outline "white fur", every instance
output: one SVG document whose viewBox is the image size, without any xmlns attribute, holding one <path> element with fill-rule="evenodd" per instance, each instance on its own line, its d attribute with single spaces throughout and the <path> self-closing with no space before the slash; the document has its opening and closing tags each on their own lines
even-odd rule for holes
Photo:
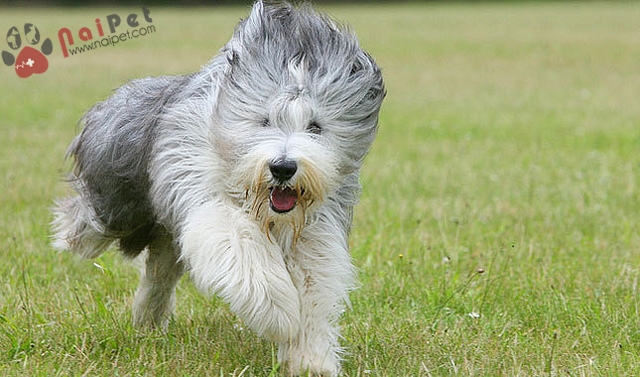
<svg viewBox="0 0 640 377">
<path fill-rule="evenodd" d="M 286 4 L 267 6 L 257 1 L 248 19 L 241 22 L 229 43 L 202 70 L 191 75 L 140 79 L 119 88 L 111 97 L 90 109 L 83 118 L 85 128 L 68 149 L 76 162 L 71 179 L 78 196 L 56 202 L 53 224 L 55 248 L 71 250 L 85 257 L 96 257 L 116 241 L 124 254 L 133 257 L 144 251 L 144 264 L 133 304 L 133 319 L 135 326 L 166 328 L 175 303 L 175 286 L 185 271 L 203 293 L 221 296 L 234 313 L 258 334 L 279 344 L 278 359 L 287 365 L 292 375 L 308 373 L 335 376 L 339 374 L 341 357 L 339 318 L 345 308 L 356 277 L 347 246 L 353 210 L 359 195 L 359 169 L 376 135 L 378 114 L 385 93 L 381 72 L 371 57 L 359 47 L 354 35 L 307 7 L 296 8 Z M 294 174 L 285 178 L 271 165 L 284 161 L 295 166 Z M 295 206 L 275 207 L 276 193 Z"/>
<path fill-rule="evenodd" d="M 216 199 L 201 206 L 188 216 L 180 242 L 182 247 L 182 258 L 190 267 L 190 273 L 195 284 L 204 292 L 217 294 L 230 304 L 231 309 L 259 334 L 271 340 L 282 342 L 286 342 L 297 332 L 300 325 L 299 304 L 295 288 L 287 271 L 280 248 L 269 241 L 256 222 L 251 220 L 248 215 Z"/>
<path fill-rule="evenodd" d="M 339 328 L 337 321 L 348 300 L 348 293 L 354 286 L 354 271 L 348 251 L 345 231 L 329 218 L 328 221 L 318 221 L 310 224 L 303 230 L 300 241 L 289 252 L 286 257 L 288 267 L 299 295 L 301 310 L 301 330 L 289 342 L 281 344 L 278 355 L 280 359 L 288 362 L 293 373 L 297 374 L 308 370 L 321 371 L 330 375 L 337 374 L 342 349 L 339 345 Z M 332 216 L 332 213 L 324 213 L 319 216 Z"/>
</svg>

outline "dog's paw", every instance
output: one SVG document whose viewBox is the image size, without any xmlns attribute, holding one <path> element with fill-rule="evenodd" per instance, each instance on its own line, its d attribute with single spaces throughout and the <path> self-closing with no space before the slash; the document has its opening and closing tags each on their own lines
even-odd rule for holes
<svg viewBox="0 0 640 377">
<path fill-rule="evenodd" d="M 322 376 L 331 377 L 338 376 L 340 372 L 339 363 L 334 354 L 327 355 L 323 356 L 303 354 L 298 350 L 292 350 L 287 353 L 286 357 L 283 361 L 288 365 L 289 374 L 293 376 Z"/>
<path fill-rule="evenodd" d="M 46 72 L 49 66 L 47 58 L 44 56 L 51 54 L 53 47 L 51 40 L 47 37 L 40 46 L 40 51 L 30 46 L 25 46 L 18 54 L 17 58 L 10 52 L 3 50 L 1 54 L 4 64 L 8 66 L 14 65 L 15 70 L 17 75 L 22 78 L 26 78 L 34 74 L 40 74 Z M 7 44 L 11 49 L 15 51 L 19 50 L 22 45 L 22 38 L 18 28 L 14 26 L 9 29 L 6 38 Z M 40 34 L 38 29 L 33 24 L 27 23 L 24 26 L 24 36 L 27 43 L 34 46 L 40 42 Z"/>
</svg>

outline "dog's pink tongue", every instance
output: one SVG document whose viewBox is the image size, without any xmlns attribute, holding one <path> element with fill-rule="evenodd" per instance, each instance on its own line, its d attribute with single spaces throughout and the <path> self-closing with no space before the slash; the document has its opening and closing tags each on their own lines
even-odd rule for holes
<svg viewBox="0 0 640 377">
<path fill-rule="evenodd" d="M 286 188 L 274 187 L 271 192 L 271 204 L 273 209 L 278 212 L 286 212 L 292 210 L 296 203 L 298 197 L 296 191 L 290 188 Z"/>
</svg>

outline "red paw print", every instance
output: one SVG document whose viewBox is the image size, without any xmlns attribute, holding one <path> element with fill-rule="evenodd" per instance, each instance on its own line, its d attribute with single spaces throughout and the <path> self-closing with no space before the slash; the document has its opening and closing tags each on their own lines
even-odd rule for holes
<svg viewBox="0 0 640 377">
<path fill-rule="evenodd" d="M 49 55 L 53 48 L 51 40 L 48 37 L 41 45 L 40 51 L 30 46 L 26 46 L 21 50 L 16 59 L 11 52 L 2 51 L 2 60 L 8 66 L 14 65 L 15 70 L 17 75 L 22 78 L 26 78 L 34 74 L 40 74 L 45 72 L 48 68 L 48 61 L 45 55 Z M 14 26 L 7 33 L 6 41 L 9 47 L 14 50 L 18 50 L 22 44 L 22 39 L 18 28 Z M 24 36 L 27 42 L 32 45 L 37 45 L 40 40 L 40 35 L 38 30 L 33 24 L 27 23 L 24 26 Z"/>
</svg>

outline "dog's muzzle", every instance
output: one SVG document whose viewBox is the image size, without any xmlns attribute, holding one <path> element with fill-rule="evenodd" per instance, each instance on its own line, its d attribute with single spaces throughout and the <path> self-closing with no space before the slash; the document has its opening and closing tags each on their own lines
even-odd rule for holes
<svg viewBox="0 0 640 377">
<path fill-rule="evenodd" d="M 269 163 L 269 169 L 274 179 L 278 181 L 279 185 L 270 188 L 269 200 L 271 209 L 278 213 L 285 213 L 291 211 L 295 206 L 298 200 L 300 193 L 296 190 L 287 186 L 287 182 L 294 176 L 297 170 L 297 165 L 295 161 L 283 159 L 276 159 Z"/>
</svg>

